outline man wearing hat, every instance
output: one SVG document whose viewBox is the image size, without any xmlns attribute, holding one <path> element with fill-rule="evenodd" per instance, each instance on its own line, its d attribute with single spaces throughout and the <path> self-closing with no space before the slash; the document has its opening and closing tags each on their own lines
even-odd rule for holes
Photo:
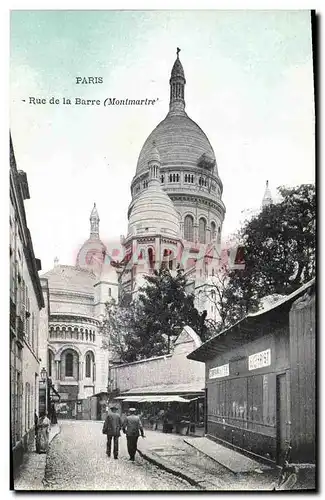
<svg viewBox="0 0 325 500">
<path fill-rule="evenodd" d="M 136 413 L 136 408 L 129 408 L 129 414 L 126 418 L 123 424 L 123 431 L 126 435 L 127 439 L 127 447 L 131 462 L 135 460 L 135 454 L 137 450 L 137 445 L 139 434 L 144 438 L 144 433 L 142 424 L 140 418 Z"/>
<path fill-rule="evenodd" d="M 112 405 L 109 410 L 108 414 L 105 420 L 103 428 L 103 434 L 107 434 L 107 444 L 106 453 L 109 458 L 111 456 L 112 438 L 114 443 L 113 450 L 114 459 L 118 459 L 119 444 L 118 440 L 120 436 L 120 431 L 122 427 L 122 421 L 120 416 L 117 412 L 118 408 Z"/>
</svg>

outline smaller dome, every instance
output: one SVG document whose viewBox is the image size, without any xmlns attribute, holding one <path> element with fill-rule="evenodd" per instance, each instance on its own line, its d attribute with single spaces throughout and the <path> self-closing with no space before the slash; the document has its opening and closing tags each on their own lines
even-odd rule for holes
<svg viewBox="0 0 325 500">
<path fill-rule="evenodd" d="M 88 270 L 73 266 L 57 264 L 58 265 L 46 273 L 42 275 L 42 278 L 47 278 L 48 280 L 50 290 L 63 290 L 68 293 L 69 291 L 74 292 L 94 294 L 94 285 L 97 281 L 94 273 Z"/>
<path fill-rule="evenodd" d="M 135 235 L 140 236 L 154 235 L 158 234 L 169 237 L 176 238 L 180 238 L 180 223 L 178 214 L 173 203 L 169 197 L 162 189 L 159 182 L 152 182 L 145 191 L 143 191 L 135 201 L 129 217 L 128 238 Z"/>
</svg>

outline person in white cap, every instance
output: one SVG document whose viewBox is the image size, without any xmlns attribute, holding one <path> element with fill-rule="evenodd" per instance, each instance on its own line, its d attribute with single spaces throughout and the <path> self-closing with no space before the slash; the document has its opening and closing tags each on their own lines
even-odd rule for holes
<svg viewBox="0 0 325 500">
<path fill-rule="evenodd" d="M 129 408 L 129 414 L 126 418 L 123 424 L 123 431 L 126 435 L 127 439 L 127 447 L 131 462 L 135 460 L 135 454 L 137 450 L 137 446 L 138 438 L 140 434 L 144 439 L 144 433 L 142 424 L 140 418 L 136 413 L 136 408 Z"/>
<path fill-rule="evenodd" d="M 112 406 L 109 411 L 104 423 L 103 430 L 103 434 L 107 434 L 107 438 L 106 453 L 109 458 L 111 455 L 112 439 L 114 444 L 113 451 L 114 459 L 118 459 L 119 443 L 118 441 L 120 436 L 120 431 L 122 427 L 122 421 L 120 416 L 117 412 L 118 408 L 114 406 Z"/>
</svg>

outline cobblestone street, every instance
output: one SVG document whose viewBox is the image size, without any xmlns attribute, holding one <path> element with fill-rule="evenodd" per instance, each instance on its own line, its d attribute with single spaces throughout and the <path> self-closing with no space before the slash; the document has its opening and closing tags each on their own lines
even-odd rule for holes
<svg viewBox="0 0 325 500">
<path fill-rule="evenodd" d="M 137 454 L 135 463 L 129 461 L 126 445 L 126 439 L 123 434 L 120 439 L 120 451 L 118 460 L 108 459 L 105 453 L 106 437 L 102 433 L 102 423 L 89 421 L 61 421 L 61 432 L 52 442 L 48 456 L 45 474 L 46 490 L 156 490 L 160 491 L 173 490 L 197 490 L 185 481 L 170 474 L 149 463 Z M 139 438 L 139 448 L 141 445 L 141 438 Z"/>
</svg>

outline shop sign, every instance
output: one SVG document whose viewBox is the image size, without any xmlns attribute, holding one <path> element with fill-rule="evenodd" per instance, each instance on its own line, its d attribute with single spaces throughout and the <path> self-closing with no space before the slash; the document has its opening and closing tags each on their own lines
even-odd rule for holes
<svg viewBox="0 0 325 500">
<path fill-rule="evenodd" d="M 253 370 L 269 366 L 271 365 L 271 349 L 267 349 L 267 350 L 249 356 L 248 361 L 248 368 L 249 370 Z"/>
<path fill-rule="evenodd" d="M 209 379 L 211 379 L 229 376 L 229 364 L 225 364 L 217 367 L 211 368 L 209 371 Z"/>
</svg>

